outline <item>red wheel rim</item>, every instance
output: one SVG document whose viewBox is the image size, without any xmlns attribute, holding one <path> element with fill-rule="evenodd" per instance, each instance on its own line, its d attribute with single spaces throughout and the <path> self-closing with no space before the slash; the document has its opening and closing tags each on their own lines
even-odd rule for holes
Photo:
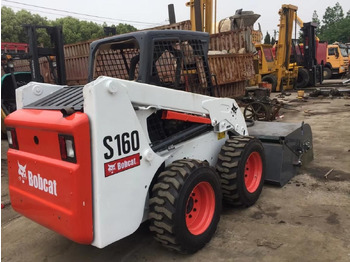
<svg viewBox="0 0 350 262">
<path fill-rule="evenodd" d="M 254 193 L 257 189 L 258 188 L 261 181 L 262 175 L 262 162 L 260 154 L 257 152 L 252 152 L 249 156 L 247 160 L 245 165 L 244 176 L 245 184 L 246 188 L 249 193 Z"/>
<path fill-rule="evenodd" d="M 198 235 L 203 233 L 209 226 L 213 218 L 215 210 L 215 196 L 214 191 L 211 185 L 207 182 L 200 182 L 192 191 L 187 201 L 186 210 L 186 225 L 190 233 L 194 235 Z"/>
</svg>

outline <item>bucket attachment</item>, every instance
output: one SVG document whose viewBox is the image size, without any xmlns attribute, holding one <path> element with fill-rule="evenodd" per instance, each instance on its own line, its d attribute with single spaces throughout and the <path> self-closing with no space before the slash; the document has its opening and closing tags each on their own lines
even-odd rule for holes
<svg viewBox="0 0 350 262">
<path fill-rule="evenodd" d="M 271 183 L 283 186 L 294 176 L 295 176 L 300 166 L 307 164 L 313 160 L 313 152 L 312 133 L 310 125 L 302 123 L 301 124 L 291 123 L 267 122 L 262 122 L 256 121 L 254 125 L 248 128 L 249 134 L 260 139 L 264 147 L 266 158 L 266 174 L 265 181 Z"/>
</svg>

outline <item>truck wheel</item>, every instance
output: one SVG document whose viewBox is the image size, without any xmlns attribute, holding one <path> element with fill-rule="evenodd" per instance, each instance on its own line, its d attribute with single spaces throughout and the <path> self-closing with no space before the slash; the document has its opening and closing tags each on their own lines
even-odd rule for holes
<svg viewBox="0 0 350 262">
<path fill-rule="evenodd" d="M 222 204 L 222 197 L 219 177 L 214 168 L 209 167 L 208 163 L 195 160 L 189 160 L 185 159 L 176 161 L 167 167 L 159 176 L 152 190 L 150 201 L 150 231 L 154 232 L 155 238 L 165 246 L 183 253 L 194 253 L 203 247 L 212 237 L 217 227 L 219 221 Z"/>
<path fill-rule="evenodd" d="M 277 82 L 277 77 L 275 75 L 271 74 L 267 75 L 266 75 L 262 77 L 262 82 L 267 82 L 271 84 L 272 85 L 271 90 L 272 92 L 276 92 Z"/>
<path fill-rule="evenodd" d="M 323 72 L 323 78 L 326 79 L 330 79 L 332 75 L 332 72 L 330 68 L 326 67 L 324 67 Z"/>
<path fill-rule="evenodd" d="M 310 79 L 309 73 L 308 73 L 307 69 L 303 68 L 299 68 L 298 70 L 298 74 L 296 86 L 297 89 L 305 88 L 309 83 Z"/>
<path fill-rule="evenodd" d="M 218 157 L 218 161 L 216 167 L 221 179 L 221 185 L 223 194 L 223 198 L 225 202 L 232 205 L 247 206 L 247 207 L 253 205 L 258 199 L 261 193 L 265 176 L 265 156 L 262 144 L 258 139 L 251 137 L 236 136 L 228 139 L 222 147 Z"/>
</svg>

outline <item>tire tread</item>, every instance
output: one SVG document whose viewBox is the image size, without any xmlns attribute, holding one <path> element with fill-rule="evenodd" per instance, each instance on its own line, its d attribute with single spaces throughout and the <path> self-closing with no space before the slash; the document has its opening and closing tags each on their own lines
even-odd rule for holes
<svg viewBox="0 0 350 262">
<path fill-rule="evenodd" d="M 228 204 L 236 206 L 239 205 L 249 206 L 250 204 L 245 201 L 243 196 L 239 194 L 238 181 L 238 169 L 241 161 L 241 157 L 244 151 L 246 146 L 250 143 L 255 140 L 256 142 L 262 144 L 259 140 L 253 137 L 249 136 L 242 137 L 240 136 L 236 136 L 234 137 L 230 137 L 222 147 L 220 152 L 218 156 L 218 161 L 216 167 L 220 177 L 223 196 L 223 200 Z"/>
<path fill-rule="evenodd" d="M 179 197 L 179 193 L 184 184 L 186 179 L 194 169 L 204 166 L 208 166 L 208 162 L 204 161 L 181 159 L 183 160 L 178 160 L 169 165 L 166 170 L 161 173 L 158 177 L 158 181 L 154 186 L 152 190 L 152 196 L 149 201 L 150 207 L 149 218 L 151 223 L 149 229 L 155 234 L 154 238 L 161 243 L 165 247 L 179 251 L 183 253 L 188 253 L 178 241 L 173 228 L 175 216 L 174 216 L 176 201 Z"/>
</svg>

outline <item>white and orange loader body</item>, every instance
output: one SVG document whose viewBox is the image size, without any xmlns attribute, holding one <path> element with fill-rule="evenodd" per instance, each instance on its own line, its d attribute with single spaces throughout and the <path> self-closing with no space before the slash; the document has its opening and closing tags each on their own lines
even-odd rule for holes
<svg viewBox="0 0 350 262">
<path fill-rule="evenodd" d="M 282 186 L 294 176 L 300 163 L 306 163 L 313 159 L 311 127 L 306 124 L 256 122 L 248 130 L 243 115 L 234 99 L 213 97 L 221 90 L 213 84 L 208 59 L 209 35 L 205 33 L 180 30 L 149 30 L 119 35 L 95 41 L 91 44 L 88 69 L 88 83 L 84 86 L 60 86 L 33 82 L 16 89 L 16 110 L 5 119 L 10 150 L 8 152 L 9 188 L 12 207 L 21 214 L 79 243 L 92 245 L 102 248 L 133 233 L 143 221 L 149 220 L 149 228 L 157 240 L 167 247 L 185 253 L 193 253 L 203 247 L 213 236 L 220 218 L 222 200 L 231 205 L 251 206 L 258 200 L 265 180 Z"/>
<path fill-rule="evenodd" d="M 248 132 L 244 118 L 235 100 L 227 98 L 217 98 L 140 83 L 107 77 L 100 77 L 82 87 L 67 87 L 33 82 L 17 90 L 17 110 L 6 118 L 10 147 L 8 153 L 9 185 L 12 207 L 18 212 L 42 225 L 55 231 L 78 243 L 89 244 L 102 248 L 133 233 L 149 216 L 149 199 L 153 180 L 158 172 L 177 160 L 192 159 L 204 162 L 215 168 L 220 150 L 229 137 L 228 132 L 238 135 L 247 136 Z M 147 119 L 159 110 L 163 111 L 163 118 L 196 123 L 195 129 L 169 137 L 162 143 L 155 145 L 150 141 Z M 205 223 L 194 235 L 204 231 L 213 223 L 214 231 L 218 220 L 213 222 L 214 211 L 220 213 L 221 191 L 213 193 L 216 189 L 212 186 L 208 187 L 207 182 L 200 182 L 188 190 L 193 192 L 202 190 L 204 196 L 216 197 Z M 65 89 L 75 93 L 75 100 L 69 102 L 72 107 L 61 111 L 54 107 L 50 108 L 50 103 L 56 102 Z M 258 181 L 253 182 L 253 194 L 262 183 L 263 157 L 255 155 L 259 171 Z M 79 102 L 82 107 L 80 111 L 73 110 Z M 190 197 L 186 195 L 185 205 L 189 205 Z M 189 227 L 190 223 L 187 219 L 185 224 Z"/>
</svg>

